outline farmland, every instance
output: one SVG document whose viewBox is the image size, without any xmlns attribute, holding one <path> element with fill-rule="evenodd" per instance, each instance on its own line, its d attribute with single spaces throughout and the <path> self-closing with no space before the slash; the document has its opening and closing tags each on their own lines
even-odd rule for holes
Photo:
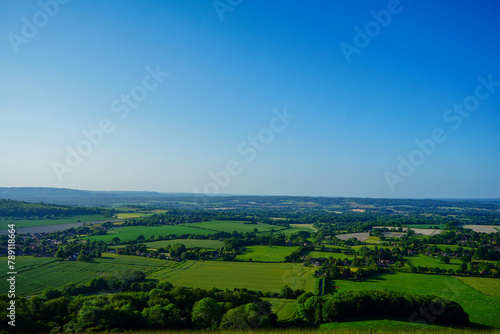
<svg viewBox="0 0 500 334">
<path fill-rule="evenodd" d="M 500 303 L 500 280 L 491 278 L 464 277 L 456 277 L 461 281 L 473 288 L 487 295 L 492 296 L 498 298 Z"/>
<path fill-rule="evenodd" d="M 455 270 L 459 269 L 460 261 L 456 259 L 451 259 L 449 264 L 440 263 L 439 259 L 433 258 L 429 256 L 423 254 L 413 255 L 405 258 L 415 267 L 421 266 L 422 267 L 437 267 L 443 269 L 449 270 L 450 269 Z"/>
<path fill-rule="evenodd" d="M 448 276 L 396 273 L 387 273 L 369 279 L 361 283 L 357 282 L 338 280 L 333 283 L 339 287 L 338 292 L 353 290 L 355 291 L 366 290 L 382 290 L 384 289 L 403 292 L 419 294 L 429 294 L 438 296 L 455 301 L 464 307 L 465 311 L 469 313 L 471 322 L 479 323 L 497 327 L 500 326 L 500 299 L 488 296 L 474 289 L 457 278 Z"/>
<path fill-rule="evenodd" d="M 17 284 L 17 294 L 22 295 L 40 294 L 47 286 L 62 289 L 66 283 L 82 283 L 86 282 L 100 274 L 113 272 L 126 268 L 131 268 L 143 271 L 147 274 L 164 267 L 169 267 L 176 263 L 162 260 L 127 256 L 120 256 L 112 254 L 105 254 L 107 255 L 88 263 L 84 262 L 62 261 L 51 258 L 18 257 L 16 262 L 18 267 Z M 0 291 L 7 291 L 7 283 L 6 279 L 7 275 L 3 274 L 0 278 Z M 6 258 L 2 257 L 0 262 L 3 267 L 7 267 Z"/>
<path fill-rule="evenodd" d="M 359 233 L 355 233 L 345 234 L 335 235 L 336 238 L 342 240 L 347 240 L 351 238 L 355 238 L 362 242 L 366 241 L 369 237 L 370 237 L 368 232 L 363 232 Z"/>
<path fill-rule="evenodd" d="M 182 265 L 176 268 L 167 268 L 159 270 L 150 275 L 150 278 L 168 281 L 175 285 L 193 287 L 197 287 L 207 289 L 214 287 L 221 289 L 245 288 L 252 290 L 266 292 L 279 292 L 284 285 L 288 285 L 293 289 L 303 289 L 311 292 L 314 290 L 315 280 L 312 276 L 315 269 L 310 267 L 304 267 L 300 264 L 282 263 L 258 263 L 236 262 L 208 261 L 185 261 Z"/>
<path fill-rule="evenodd" d="M 331 257 L 336 259 L 341 258 L 339 259 L 344 259 L 346 258 L 351 259 L 355 256 L 351 255 L 348 255 L 341 253 L 328 252 L 314 251 L 309 251 L 311 252 L 307 252 L 306 255 L 309 255 L 315 258 L 327 258 Z"/>
<path fill-rule="evenodd" d="M 183 224 L 184 226 L 188 226 L 200 228 L 209 230 L 227 232 L 240 232 L 238 233 L 253 232 L 256 228 L 260 232 L 269 232 L 272 230 L 279 230 L 283 228 L 279 226 L 270 225 L 266 224 L 248 224 L 250 223 L 239 221 L 213 220 L 204 222 L 192 223 Z"/>
<path fill-rule="evenodd" d="M 171 245 L 176 244 L 184 244 L 188 248 L 192 248 L 196 247 L 200 248 L 215 249 L 220 248 L 224 246 L 223 242 L 216 240 L 191 239 L 190 239 L 176 239 L 172 240 L 168 240 L 149 242 L 145 243 L 146 247 L 152 249 L 164 248 Z"/>
<path fill-rule="evenodd" d="M 53 225 L 58 225 L 75 223 L 82 222 L 80 223 L 99 221 L 107 220 L 112 219 L 101 215 L 79 215 L 71 217 L 64 218 L 50 219 L 29 219 L 9 220 L 9 222 L 16 224 L 16 228 L 23 228 L 40 226 Z"/>
<path fill-rule="evenodd" d="M 236 256 L 236 260 L 241 261 L 249 261 L 249 260 L 261 262 L 284 262 L 286 256 L 291 254 L 295 250 L 299 247 L 293 246 L 247 246 L 246 251 L 242 254 Z"/>
<path fill-rule="evenodd" d="M 182 235 L 197 234 L 201 235 L 212 234 L 213 231 L 181 225 L 163 225 L 161 226 L 130 226 L 114 228 L 105 235 L 85 236 L 81 238 L 84 240 L 88 240 L 92 241 L 97 240 L 101 240 L 107 242 L 111 241 L 113 238 L 117 237 L 122 241 L 136 240 L 139 235 L 142 235 L 147 238 L 153 236 L 174 234 L 178 236 Z"/>
</svg>

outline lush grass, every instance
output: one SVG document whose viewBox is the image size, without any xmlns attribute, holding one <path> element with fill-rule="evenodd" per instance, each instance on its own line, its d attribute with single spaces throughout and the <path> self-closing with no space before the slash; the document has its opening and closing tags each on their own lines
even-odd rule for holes
<svg viewBox="0 0 500 334">
<path fill-rule="evenodd" d="M 411 323 L 408 319 L 391 317 L 377 317 L 373 316 L 371 317 L 361 317 L 350 319 L 346 322 L 339 322 L 324 324 L 319 327 L 323 330 L 350 330 L 364 331 L 364 333 L 378 332 L 381 330 L 393 330 L 397 332 L 414 332 L 426 330 L 441 329 L 445 328 L 445 327 L 432 324 Z"/>
<path fill-rule="evenodd" d="M 218 240 L 214 240 L 192 239 L 175 239 L 173 240 L 167 240 L 151 242 L 145 243 L 146 247 L 152 249 L 157 249 L 161 247 L 166 248 L 164 247 L 169 246 L 175 244 L 184 244 L 188 248 L 192 248 L 196 247 L 200 248 L 215 249 L 220 248 L 224 246 L 223 242 Z"/>
<path fill-rule="evenodd" d="M 83 283 L 88 281 L 100 274 L 116 271 L 126 268 L 138 269 L 146 273 L 151 273 L 156 270 L 175 265 L 177 263 L 169 261 L 139 257 L 129 256 L 123 256 L 111 254 L 105 254 L 99 259 L 95 259 L 91 262 L 62 261 L 52 258 L 38 258 L 19 256 L 16 260 L 16 268 L 18 273 L 16 277 L 16 293 L 22 296 L 41 293 L 48 286 L 55 288 L 63 288 L 66 283 Z M 0 274 L 0 291 L 7 291 L 6 273 Z M 0 264 L 3 268 L 7 267 L 7 258 L 3 256 L 0 260 Z"/>
<path fill-rule="evenodd" d="M 380 243 L 380 238 L 378 237 L 371 236 L 364 242 L 369 243 L 376 244 Z"/>
<path fill-rule="evenodd" d="M 489 278 L 475 277 L 456 277 L 461 281 L 475 289 L 487 295 L 491 296 L 496 297 L 500 300 L 500 279 Z"/>
<path fill-rule="evenodd" d="M 202 228 L 215 231 L 219 231 L 231 233 L 232 232 L 237 232 L 241 233 L 250 232 L 254 232 L 254 229 L 257 228 L 259 232 L 268 232 L 272 230 L 278 231 L 283 227 L 274 225 L 264 224 L 246 224 L 242 221 L 216 220 L 212 220 L 212 221 L 192 223 L 183 224 L 183 226 L 190 226 Z"/>
<path fill-rule="evenodd" d="M 149 238 L 150 236 L 154 236 L 174 234 L 178 236 L 192 234 L 212 234 L 213 231 L 190 227 L 183 225 L 163 225 L 159 226 L 128 226 L 115 228 L 109 231 L 107 235 L 87 236 L 82 236 L 81 239 L 86 240 L 88 239 L 92 241 L 97 240 L 102 240 L 106 242 L 111 241 L 114 237 L 118 237 L 122 241 L 136 240 L 139 235 L 143 235 L 145 238 Z"/>
<path fill-rule="evenodd" d="M 244 254 L 238 255 L 236 256 L 236 260 L 243 261 L 248 261 L 251 259 L 252 261 L 273 262 L 284 262 L 286 256 L 291 254 L 295 250 L 299 247 L 295 246 L 247 246 Z"/>
<path fill-rule="evenodd" d="M 175 285 L 201 288 L 208 289 L 215 287 L 221 289 L 245 288 L 252 290 L 266 292 L 279 292 L 286 284 L 294 289 L 303 289 L 307 291 L 313 292 L 314 288 L 315 280 L 312 276 L 316 268 L 304 267 L 300 264 L 284 263 L 259 263 L 237 262 L 209 261 L 185 261 L 183 265 L 173 269 L 167 268 L 156 272 L 151 275 L 151 278 L 164 279 Z"/>
<path fill-rule="evenodd" d="M 404 257 L 415 267 L 421 266 L 424 267 L 433 267 L 431 268 L 437 267 L 443 269 L 450 270 L 448 269 L 458 270 L 460 265 L 461 261 L 454 259 L 450 259 L 450 264 L 440 263 L 440 260 L 423 254 L 413 255 L 414 256 Z"/>
<path fill-rule="evenodd" d="M 7 225 L 7 222 L 16 224 L 16 228 L 23 228 L 39 226 L 53 225 L 57 225 L 75 223 L 81 222 L 82 223 L 87 222 L 107 220 L 112 220 L 112 218 L 106 217 L 102 215 L 77 215 L 77 216 L 55 219 L 47 219 L 27 220 L 23 219 L 15 220 L 10 220 L 6 221 L 5 226 Z M 4 229 L 1 226 L 0 229 Z"/>
<path fill-rule="evenodd" d="M 362 282 L 356 282 L 340 280 L 336 280 L 333 284 L 341 288 L 336 291 L 363 290 L 381 290 L 385 289 L 417 294 L 428 294 L 435 295 L 458 302 L 462 306 L 470 316 L 470 321 L 491 326 L 500 327 L 500 303 L 497 298 L 488 296 L 472 288 L 458 279 L 454 277 L 439 275 L 410 274 L 406 273 L 398 273 L 392 272 L 375 277 Z"/>
<path fill-rule="evenodd" d="M 264 300 L 269 301 L 272 305 L 272 312 L 278 316 L 278 321 L 286 321 L 291 319 L 294 317 L 297 305 L 296 299 L 269 298 L 263 298 Z"/>
</svg>

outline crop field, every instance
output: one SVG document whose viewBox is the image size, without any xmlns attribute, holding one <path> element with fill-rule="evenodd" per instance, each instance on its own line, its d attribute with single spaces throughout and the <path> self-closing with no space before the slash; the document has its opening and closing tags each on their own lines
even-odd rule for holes
<svg viewBox="0 0 500 334">
<path fill-rule="evenodd" d="M 464 283 L 460 280 L 454 277 L 439 275 L 409 274 L 405 273 L 388 273 L 374 277 L 362 282 L 356 282 L 340 280 L 333 281 L 333 285 L 340 287 L 336 291 L 342 292 L 352 290 L 356 291 L 369 290 L 381 290 L 385 289 L 390 290 L 418 294 L 429 294 L 434 295 L 455 301 L 462 305 L 466 311 L 470 316 L 470 321 L 491 326 L 500 327 L 500 299 L 488 296 Z"/>
<path fill-rule="evenodd" d="M 264 300 L 269 301 L 272 305 L 272 312 L 276 314 L 279 321 L 286 321 L 291 319 L 295 314 L 297 303 L 295 299 L 270 298 L 263 298 Z"/>
<path fill-rule="evenodd" d="M 88 281 L 100 274 L 112 272 L 120 270 L 124 268 L 129 268 L 141 270 L 147 274 L 164 267 L 170 267 L 177 263 L 163 260 L 138 257 L 109 254 L 105 254 L 102 258 L 95 259 L 91 262 L 61 261 L 51 258 L 17 257 L 16 264 L 18 274 L 16 278 L 16 289 L 18 294 L 22 296 L 26 295 L 39 294 L 48 286 L 62 289 L 66 283 L 83 283 Z M 3 274 L 0 278 L 0 291 L 8 291 L 7 287 L 6 274 Z M 2 256 L 0 262 L 3 267 L 7 267 L 7 258 Z"/>
<path fill-rule="evenodd" d="M 257 228 L 259 232 L 268 232 L 272 230 L 278 231 L 282 229 L 282 227 L 273 225 L 265 224 L 246 224 L 241 221 L 212 220 L 212 221 L 201 222 L 193 223 L 186 223 L 181 226 L 189 226 L 201 228 L 216 231 L 229 232 L 237 232 L 241 233 L 250 232 L 254 232 L 254 229 Z"/>
<path fill-rule="evenodd" d="M 473 277 L 458 277 L 456 278 L 473 288 L 485 294 L 490 296 L 497 297 L 500 304 L 500 279 L 489 278 Z"/>
<path fill-rule="evenodd" d="M 313 275 L 315 268 L 309 267 L 304 267 L 300 264 L 284 263 L 260 263 L 238 262 L 206 261 L 185 261 L 182 265 L 175 268 L 167 268 L 157 271 L 149 276 L 153 279 L 166 280 L 175 285 L 208 289 L 215 287 L 219 289 L 224 289 L 245 288 L 252 290 L 266 292 L 279 292 L 286 284 L 293 289 L 301 289 L 312 292 L 314 291 L 315 281 Z"/>
<path fill-rule="evenodd" d="M 47 219 L 27 220 L 23 219 L 17 220 L 6 220 L 5 226 L 7 223 L 14 223 L 16 226 L 16 228 L 23 228 L 39 226 L 54 225 L 69 224 L 71 223 L 100 221 L 107 220 L 112 220 L 112 218 L 109 218 L 102 215 L 79 215 L 73 217 L 54 219 Z"/>
<path fill-rule="evenodd" d="M 476 232 L 487 233 L 493 233 L 500 232 L 500 226 L 484 225 L 464 225 L 463 228 L 471 229 Z"/>
<path fill-rule="evenodd" d="M 236 256 L 236 260 L 241 261 L 248 261 L 251 259 L 252 261 L 273 262 L 284 262 L 286 256 L 290 255 L 290 254 L 299 247 L 295 246 L 247 246 L 246 251 L 242 254 Z"/>
<path fill-rule="evenodd" d="M 148 248 L 153 249 L 157 249 L 163 247 L 169 246 L 175 244 L 184 244 L 188 248 L 192 248 L 199 247 L 197 248 L 215 249 L 220 248 L 224 246 L 223 242 L 216 240 L 191 239 L 175 239 L 173 240 L 166 240 L 151 242 L 144 243 Z"/>
<path fill-rule="evenodd" d="M 86 236 L 81 237 L 81 239 L 85 240 L 89 239 L 90 241 L 101 240 L 107 242 L 111 241 L 114 237 L 118 237 L 121 241 L 136 240 L 139 235 L 142 235 L 147 238 L 153 236 L 174 234 L 178 236 L 190 234 L 212 234 L 213 231 L 181 225 L 163 225 L 159 226 L 128 226 L 115 228 L 110 231 L 106 235 Z"/>
<path fill-rule="evenodd" d="M 460 265 L 461 261 L 454 259 L 450 259 L 450 264 L 440 263 L 439 259 L 433 258 L 424 254 L 416 255 L 405 257 L 415 268 L 419 266 L 424 267 L 437 267 L 443 269 L 450 270 L 448 269 L 458 270 Z"/>
</svg>

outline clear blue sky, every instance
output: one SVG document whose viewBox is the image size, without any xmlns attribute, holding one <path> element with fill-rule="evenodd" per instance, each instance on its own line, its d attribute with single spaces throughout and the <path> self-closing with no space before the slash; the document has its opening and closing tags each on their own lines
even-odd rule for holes
<svg viewBox="0 0 500 334">
<path fill-rule="evenodd" d="M 29 1 L 5 0 L 0 2 L 0 143 L 0 186 L 39 186 L 102 190 L 150 190 L 166 192 L 218 191 L 222 193 L 290 195 L 380 197 L 444 197 L 475 198 L 500 197 L 500 82 L 500 26 L 500 5 L 495 1 L 389 1 L 280 1 L 220 0 L 218 12 L 212 1 L 71 1 L 54 7 L 55 0 Z M 435 129 L 442 129 L 445 142 L 435 143 L 429 154 L 421 153 L 414 141 L 430 139 Z M 103 119 L 109 132 L 97 137 L 89 150 L 83 131 L 98 128 Z M 446 110 L 466 100 L 472 110 L 467 118 Z M 67 162 L 68 148 L 78 150 L 88 154 L 70 166 Z M 140 100 L 134 108 L 128 107 L 121 97 L 133 93 Z M 149 77 L 147 68 L 161 71 L 160 84 Z M 480 76 L 487 80 L 495 83 L 478 88 L 481 100 L 476 97 Z M 295 117 L 282 121 L 275 116 L 284 110 Z M 368 35 L 369 43 L 356 35 L 355 26 Z M 410 155 L 416 165 L 401 167 L 401 157 L 409 163 Z M 211 178 L 210 172 L 220 175 L 219 186 Z M 230 161 L 232 175 L 223 172 Z M 371 10 L 381 14 L 377 24 Z M 257 137 L 253 145 L 248 136 Z M 143 79 L 150 90 L 143 88 Z"/>
</svg>

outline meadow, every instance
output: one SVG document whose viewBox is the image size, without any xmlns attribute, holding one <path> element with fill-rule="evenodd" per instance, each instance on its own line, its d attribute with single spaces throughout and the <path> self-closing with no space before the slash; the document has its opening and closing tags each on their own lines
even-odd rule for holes
<svg viewBox="0 0 500 334">
<path fill-rule="evenodd" d="M 117 237 L 122 241 L 136 240 L 139 235 L 143 235 L 146 239 L 152 236 L 166 235 L 173 234 L 177 236 L 183 235 L 194 234 L 198 235 L 213 234 L 213 231 L 181 225 L 162 225 L 160 226 L 132 226 L 118 227 L 111 230 L 105 235 L 83 236 L 79 239 L 92 241 L 97 240 L 101 240 L 107 242 L 112 241 L 113 238 Z"/>
<path fill-rule="evenodd" d="M 418 294 L 427 294 L 434 295 L 458 302 L 470 316 L 470 321 L 473 322 L 490 326 L 500 327 L 500 299 L 488 296 L 464 283 L 457 278 L 449 276 L 436 275 L 413 274 L 392 272 L 379 275 L 362 282 L 356 282 L 341 280 L 337 280 L 331 283 L 328 291 L 347 291 L 351 290 L 355 291 L 370 290 L 390 290 Z M 332 284 L 339 287 L 339 289 L 333 289 Z"/>
<path fill-rule="evenodd" d="M 247 246 L 246 251 L 242 254 L 236 256 L 236 261 L 246 261 L 253 260 L 251 261 L 272 262 L 285 262 L 285 257 L 289 255 L 299 247 L 295 246 Z"/>
<path fill-rule="evenodd" d="M 78 215 L 76 216 L 63 218 L 51 219 L 38 219 L 34 220 L 26 219 L 12 220 L 8 220 L 9 223 L 14 223 L 16 226 L 16 228 L 23 228 L 40 226 L 68 224 L 82 222 L 80 223 L 99 221 L 112 220 L 112 218 L 107 217 L 103 215 Z"/>
<path fill-rule="evenodd" d="M 297 308 L 297 303 L 295 299 L 270 298 L 263 298 L 264 300 L 269 301 L 272 305 L 272 312 L 278 316 L 278 321 L 284 321 L 291 320 L 295 316 L 296 306 Z"/>
<path fill-rule="evenodd" d="M 461 261 L 457 259 L 450 259 L 450 264 L 440 263 L 440 260 L 423 254 L 416 255 L 405 257 L 406 261 L 407 260 L 415 267 L 421 266 L 422 267 L 433 267 L 431 268 L 437 267 L 443 269 L 450 270 L 448 269 L 456 270 L 460 269 L 460 265 Z"/>
<path fill-rule="evenodd" d="M 206 261 L 185 261 L 183 264 L 175 268 L 165 268 L 152 273 L 149 277 L 153 279 L 166 280 L 175 285 L 208 289 L 215 287 L 219 289 L 224 289 L 245 288 L 252 290 L 266 292 L 279 292 L 286 284 L 293 289 L 301 289 L 312 292 L 314 291 L 315 281 L 313 275 L 315 268 L 309 267 L 304 267 L 300 264 L 286 263 L 260 263 L 238 262 Z"/>
</svg>

